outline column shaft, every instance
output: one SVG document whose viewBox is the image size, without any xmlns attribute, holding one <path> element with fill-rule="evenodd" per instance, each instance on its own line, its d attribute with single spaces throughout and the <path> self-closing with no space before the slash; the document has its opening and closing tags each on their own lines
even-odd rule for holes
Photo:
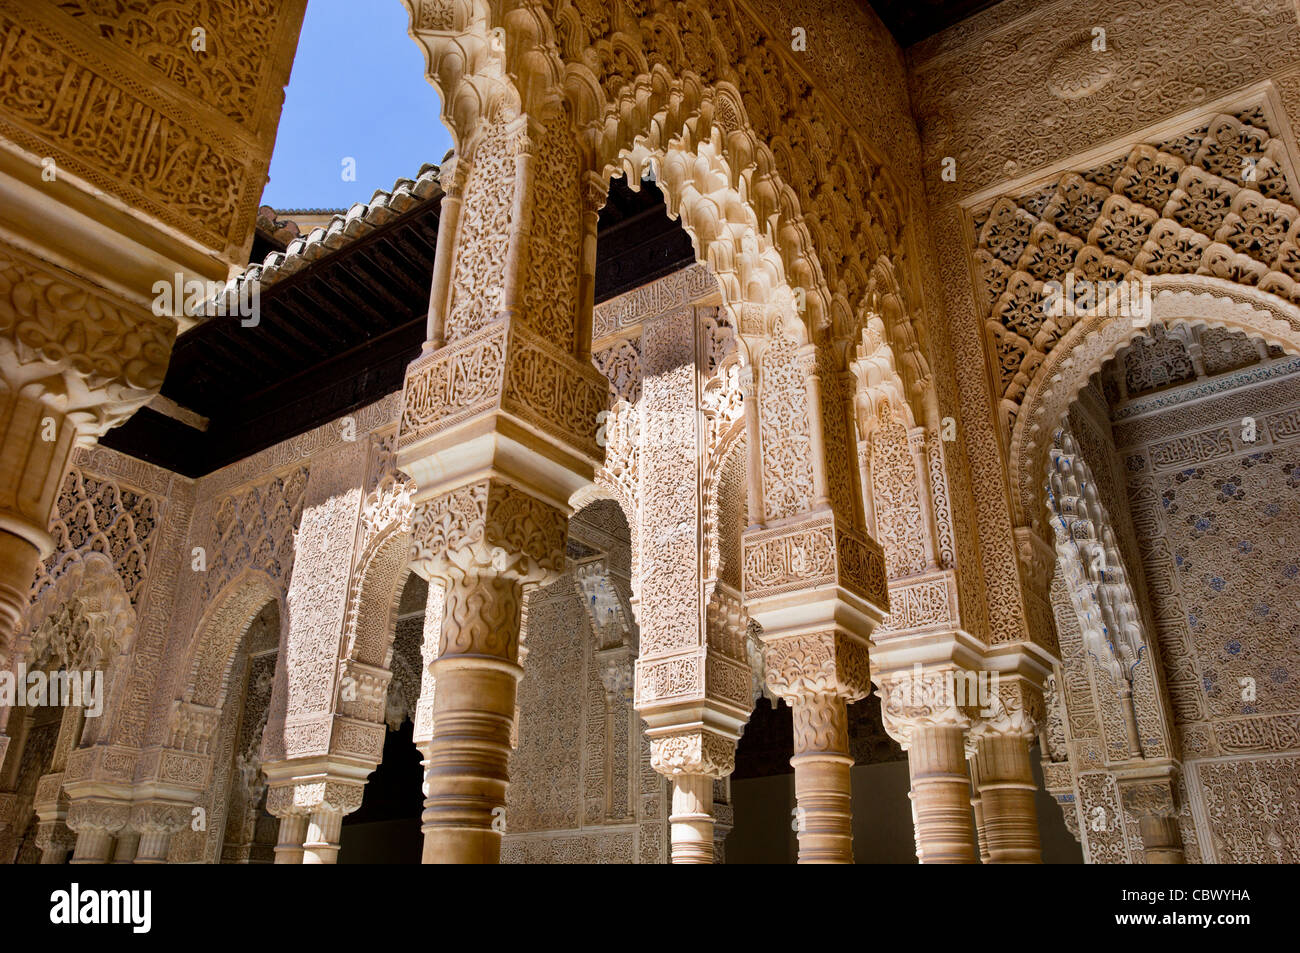
<svg viewBox="0 0 1300 953">
<path fill-rule="evenodd" d="M 113 834 L 103 829 L 91 828 L 79 830 L 71 864 L 107 864 L 111 856 L 114 845 L 114 839 Z"/>
<path fill-rule="evenodd" d="M 834 694 L 819 694 L 800 698 L 794 701 L 795 755 L 790 761 L 795 770 L 796 817 L 799 845 L 799 863 L 853 863 L 850 770 L 854 761 L 848 753 L 846 704 L 844 698 Z"/>
<path fill-rule="evenodd" d="M 673 777 L 672 809 L 670 817 L 671 831 L 671 862 L 675 864 L 712 864 L 714 860 L 714 819 L 712 814 L 713 792 L 713 779 L 707 776 L 693 775 L 678 775 Z"/>
<path fill-rule="evenodd" d="M 171 831 L 163 830 L 145 830 L 140 836 L 134 860 L 134 864 L 162 864 L 166 862 L 170 844 Z"/>
<path fill-rule="evenodd" d="M 980 770 L 980 799 L 982 803 L 990 863 L 1041 863 L 1041 852 L 1035 805 L 1036 790 L 1029 758 L 1029 738 L 1018 734 L 988 734 L 980 737 L 977 745 Z"/>
<path fill-rule="evenodd" d="M 304 844 L 308 827 L 308 818 L 303 815 L 292 814 L 281 817 L 278 842 L 275 847 L 274 864 L 303 864 L 304 854 Z"/>
<path fill-rule="evenodd" d="M 984 865 L 990 862 L 988 851 L 987 838 L 983 805 L 979 795 L 979 780 L 978 757 L 969 757 L 968 762 L 971 784 L 971 804 L 973 809 L 977 839 L 979 862 Z"/>
<path fill-rule="evenodd" d="M 505 827 L 505 809 L 511 729 L 515 713 L 516 688 L 523 669 L 512 662 L 487 656 L 441 656 L 435 664 L 436 694 L 433 738 L 430 744 L 422 828 L 424 835 L 423 863 L 499 863 L 502 837 Z"/>
<path fill-rule="evenodd" d="M 340 811 L 325 807 L 312 812 L 308 820 L 303 846 L 302 864 L 336 864 L 340 844 L 341 826 L 343 815 Z"/>
<path fill-rule="evenodd" d="M 918 725 L 911 730 L 908 757 L 915 817 L 918 858 L 921 863 L 975 863 L 975 832 L 972 822 L 970 798 L 970 780 L 966 769 L 965 732 L 960 726 L 936 726 Z"/>
<path fill-rule="evenodd" d="M 134 863 L 141 838 L 140 833 L 124 828 L 117 837 L 112 862 L 116 864 L 129 864 Z"/>
</svg>

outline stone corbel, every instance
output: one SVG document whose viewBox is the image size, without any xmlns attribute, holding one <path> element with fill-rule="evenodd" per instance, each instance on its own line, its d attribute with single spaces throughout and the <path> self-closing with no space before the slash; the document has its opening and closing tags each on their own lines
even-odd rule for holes
<svg viewBox="0 0 1300 953">
<path fill-rule="evenodd" d="M 55 820 L 38 822 L 35 844 L 42 854 L 42 863 L 62 864 L 74 849 L 77 841 L 77 834 L 67 827 L 63 818 Z"/>
<path fill-rule="evenodd" d="M 611 648 L 597 650 L 596 657 L 597 665 L 605 692 L 607 706 L 611 708 L 620 705 L 630 705 L 633 701 L 635 681 L 635 651 L 629 646 L 616 646 Z"/>
<path fill-rule="evenodd" d="M 603 556 L 577 563 L 574 567 L 575 589 L 591 620 L 597 641 L 597 648 L 601 650 L 621 646 L 632 646 L 634 642 L 631 607 L 618 588 L 609 577 L 608 557 Z"/>
<path fill-rule="evenodd" d="M 339 662 L 340 672 L 336 713 L 347 718 L 376 723 L 382 721 L 387 691 L 393 675 L 389 670 L 359 662 L 352 659 L 344 659 Z"/>
</svg>

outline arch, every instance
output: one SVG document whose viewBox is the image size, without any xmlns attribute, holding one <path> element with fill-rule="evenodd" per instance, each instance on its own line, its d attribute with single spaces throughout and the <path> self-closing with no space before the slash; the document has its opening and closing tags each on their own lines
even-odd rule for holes
<svg viewBox="0 0 1300 953">
<path fill-rule="evenodd" d="M 336 661 L 339 687 L 347 681 L 355 691 L 334 690 L 335 712 L 375 724 L 386 722 L 389 708 L 388 696 L 392 688 L 393 656 L 402 591 L 411 574 L 410 565 L 413 506 L 410 499 L 415 486 L 398 471 L 391 470 L 380 480 L 362 507 L 360 535 L 362 544 L 350 577 L 341 653 Z M 331 732 L 330 751 L 355 756 L 366 749 L 358 746 L 357 733 Z M 382 757 L 382 740 L 378 753 L 362 755 L 377 765 Z"/>
<path fill-rule="evenodd" d="M 64 563 L 62 571 L 51 584 L 43 588 L 26 610 L 23 627 L 25 635 L 15 655 L 27 654 L 27 661 L 31 661 L 31 640 L 40 625 L 74 597 L 82 602 L 87 612 L 101 616 L 108 629 L 124 636 L 118 643 L 119 652 L 129 652 L 136 632 L 136 615 L 125 588 L 110 559 L 101 553 L 93 551 L 79 554 Z"/>
<path fill-rule="evenodd" d="M 1095 372 L 1147 329 L 1147 322 L 1091 315 L 1079 320 L 1044 359 L 1029 386 L 1014 423 L 1009 451 L 1015 525 L 1042 528 L 1046 505 L 1041 489 L 1053 436 L 1064 414 Z M 1151 301 L 1151 321 L 1166 324 L 1194 324 L 1243 332 L 1300 355 L 1300 307 L 1259 289 L 1208 276 L 1192 275 L 1169 275 L 1144 279 Z"/>
<path fill-rule="evenodd" d="M 733 422 L 725 432 L 708 463 L 702 493 L 704 502 L 705 578 L 715 578 L 739 593 L 741 587 L 741 558 L 742 536 L 748 522 L 748 507 L 746 474 L 747 450 L 743 419 Z"/>
<path fill-rule="evenodd" d="M 1100 678 L 1096 679 L 1098 689 L 1109 683 L 1114 696 L 1097 699 L 1104 711 L 1117 711 L 1117 719 L 1101 719 L 1109 732 L 1122 725 L 1122 738 L 1110 738 L 1113 761 L 1118 752 L 1126 751 L 1128 760 L 1163 754 L 1169 749 L 1168 711 L 1154 645 L 1139 606 L 1112 523 L 1111 516 L 1099 494 L 1096 479 L 1068 427 L 1062 426 L 1054 436 L 1046 485 L 1055 539 L 1056 567 L 1086 653 Z M 1154 734 L 1161 739 L 1153 748 L 1141 740 Z"/>
<path fill-rule="evenodd" d="M 287 612 L 284 594 L 280 586 L 264 571 L 248 568 L 225 586 L 199 624 L 187 668 L 188 674 L 178 696 L 179 700 L 192 705 L 221 710 L 228 693 L 230 675 L 240 641 L 250 625 L 268 602 L 276 601 L 280 615 L 282 632 Z"/>
<path fill-rule="evenodd" d="M 19 665 L 35 670 L 67 673 L 74 678 L 49 682 L 45 702 L 37 707 L 0 709 L 0 730 L 9 730 L 15 738 L 0 762 L 0 784 L 7 787 L 0 796 L 8 815 L 5 822 L 18 825 L 0 839 L 0 859 L 7 861 L 9 852 L 28 842 L 38 821 L 48 836 L 55 825 L 66 836 L 62 812 L 56 817 L 45 814 L 56 802 L 66 807 L 67 796 L 62 787 L 63 773 L 72 750 L 98 742 L 111 717 L 117 716 L 125 698 L 130 666 L 120 662 L 128 658 L 136 636 L 136 616 L 127 591 L 110 558 L 97 551 L 75 553 L 61 563 L 58 575 L 42 588 L 25 610 L 11 662 L 16 673 Z M 102 671 L 105 678 L 83 683 L 79 674 Z M 44 720 L 39 736 L 32 736 L 33 726 Z M 8 722 L 15 710 L 20 713 L 15 727 Z M 92 689 L 100 697 L 86 696 Z"/>
<path fill-rule="evenodd" d="M 743 361 L 760 366 L 765 342 L 787 335 L 791 353 L 810 343 L 824 349 L 834 336 L 851 334 L 857 323 L 850 318 L 868 299 L 871 272 L 891 303 L 889 314 L 906 316 L 895 279 L 877 263 L 900 255 L 907 201 L 877 150 L 829 110 L 819 119 L 780 106 L 800 97 L 792 71 L 783 70 L 771 45 L 747 44 L 738 34 L 765 29 L 730 3 L 712 7 L 693 0 L 629 20 L 579 15 L 568 2 L 558 3 L 553 26 L 536 7 L 428 0 L 407 0 L 411 35 L 427 54 L 428 78 L 440 91 L 457 150 L 456 175 L 473 163 L 483 128 L 514 117 L 516 107 L 549 123 L 565 99 L 585 172 L 606 188 L 613 175 L 625 174 L 633 189 L 649 171 L 663 190 L 670 217 L 679 218 L 692 239 L 698 260 L 711 266 L 721 285 L 723 302 L 742 340 Z M 806 493 L 793 492 L 783 472 L 793 466 L 793 482 L 813 482 L 805 454 L 777 451 L 756 440 L 764 476 L 778 485 L 764 497 L 783 499 L 772 517 L 791 515 Z M 931 388 L 914 329 L 910 326 L 897 336 L 912 349 L 904 366 L 926 383 L 897 384 L 910 399 L 917 387 Z M 801 373 L 785 374 L 782 404 L 805 407 Z M 708 56 L 689 55 L 673 38 L 675 24 L 689 20 L 693 51 L 703 46 Z M 843 407 L 831 406 L 829 434 L 838 441 Z M 828 363 L 832 373 L 843 370 L 843 344 Z M 472 101 L 480 110 L 475 115 L 461 108 Z M 821 97 L 821 90 L 805 89 L 805 96 Z M 881 373 L 897 379 L 891 363 Z"/>
<path fill-rule="evenodd" d="M 1105 670 L 1132 682 L 1132 671 L 1151 653 L 1144 627 L 1109 515 L 1098 494 L 1096 481 L 1086 461 L 1082 458 L 1068 429 L 1061 427 L 1053 438 L 1047 490 L 1056 542 L 1057 564 L 1067 584 L 1088 651 Z"/>
<path fill-rule="evenodd" d="M 276 824 L 265 808 L 267 788 L 260 753 L 279 657 L 280 622 L 277 602 L 272 600 L 263 605 L 242 635 L 232 665 L 235 679 L 221 712 L 222 724 L 219 744 L 215 744 L 208 832 L 203 844 L 203 859 L 215 863 L 245 863 L 270 861 Z"/>
<path fill-rule="evenodd" d="M 100 717 L 89 721 L 84 735 L 87 742 L 97 740 L 108 723 L 116 723 L 122 716 L 121 707 L 129 701 L 125 690 L 130 671 L 116 662 L 128 656 L 133 649 L 137 628 L 136 614 L 124 585 L 111 560 L 102 553 L 92 551 L 79 554 L 64 562 L 60 574 L 40 592 L 27 609 L 23 636 L 16 645 L 15 660 L 29 664 L 51 649 L 67 654 L 71 646 L 50 646 L 48 624 L 75 602 L 91 624 L 91 643 L 73 649 L 73 657 L 64 656 L 59 667 L 67 669 L 106 667 L 104 714 Z"/>
<path fill-rule="evenodd" d="M 408 517 L 407 526 L 391 528 L 373 539 L 363 552 L 350 596 L 343 659 L 382 668 L 389 668 L 395 631 L 397 603 L 409 572 L 410 530 Z"/>
</svg>

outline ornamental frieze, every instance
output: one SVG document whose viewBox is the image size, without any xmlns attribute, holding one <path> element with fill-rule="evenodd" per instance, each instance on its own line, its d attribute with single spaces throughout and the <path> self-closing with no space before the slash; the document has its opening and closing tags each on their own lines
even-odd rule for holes
<svg viewBox="0 0 1300 953">
<path fill-rule="evenodd" d="M 831 514 L 788 527 L 780 527 L 747 534 L 743 546 L 743 587 L 746 600 L 761 599 L 829 585 L 840 585 L 873 605 L 887 609 L 889 600 L 883 553 L 874 541 L 838 526 Z"/>
</svg>

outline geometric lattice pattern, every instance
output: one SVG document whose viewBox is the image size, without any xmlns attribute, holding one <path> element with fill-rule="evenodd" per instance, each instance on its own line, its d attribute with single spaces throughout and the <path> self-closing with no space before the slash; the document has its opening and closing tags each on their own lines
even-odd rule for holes
<svg viewBox="0 0 1300 953">
<path fill-rule="evenodd" d="M 1065 282 L 1067 274 L 1092 281 L 1121 281 L 1134 277 L 1171 274 L 1202 274 L 1254 286 L 1300 304 L 1300 210 L 1284 171 L 1284 145 L 1272 136 L 1261 110 L 1255 108 L 1232 115 L 1222 114 L 1184 134 L 1167 140 L 1135 145 L 1126 155 L 1081 173 L 1066 172 L 1047 185 L 1012 199 L 1003 197 L 976 218 L 978 260 L 1004 406 L 1017 407 L 1042 360 L 1078 318 L 1046 314 L 1047 282 Z"/>
<path fill-rule="evenodd" d="M 54 541 L 54 553 L 42 563 L 32 590 L 33 601 L 62 573 L 64 564 L 85 553 L 99 552 L 111 560 L 133 605 L 137 605 L 143 593 L 147 572 L 147 562 L 159 523 L 160 502 L 154 498 L 92 477 L 74 466 L 65 480 L 57 500 L 57 508 L 49 529 Z"/>
</svg>

